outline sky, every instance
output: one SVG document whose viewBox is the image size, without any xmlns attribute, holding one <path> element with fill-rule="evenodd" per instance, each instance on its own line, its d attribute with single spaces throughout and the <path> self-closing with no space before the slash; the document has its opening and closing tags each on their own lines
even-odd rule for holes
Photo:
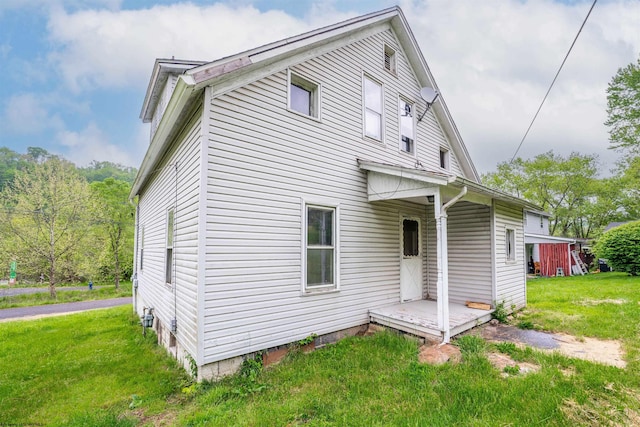
<svg viewBox="0 0 640 427">
<path fill-rule="evenodd" d="M 149 125 L 139 120 L 140 111 L 156 57 L 209 61 L 396 4 L 403 10 L 479 173 L 493 172 L 499 162 L 510 161 L 590 7 L 592 0 L 399 0 L 238 0 L 234 1 L 126 0 L 0 0 L 0 145 L 25 154 L 28 146 L 38 146 L 86 167 L 92 160 L 107 161 L 139 167 L 149 142 Z M 526 159 L 551 150 L 564 156 L 574 152 L 599 155 L 602 173 L 606 176 L 620 154 L 610 150 L 606 125 L 606 87 L 619 68 L 637 60 L 640 54 L 640 0 L 599 0 L 518 155 Z"/>
</svg>

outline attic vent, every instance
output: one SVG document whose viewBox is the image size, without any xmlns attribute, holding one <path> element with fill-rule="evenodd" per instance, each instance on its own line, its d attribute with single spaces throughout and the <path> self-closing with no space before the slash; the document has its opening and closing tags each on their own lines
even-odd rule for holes
<svg viewBox="0 0 640 427">
<path fill-rule="evenodd" d="M 396 52 L 391 48 L 385 44 L 384 49 L 384 68 L 388 71 L 395 75 L 396 73 Z"/>
</svg>

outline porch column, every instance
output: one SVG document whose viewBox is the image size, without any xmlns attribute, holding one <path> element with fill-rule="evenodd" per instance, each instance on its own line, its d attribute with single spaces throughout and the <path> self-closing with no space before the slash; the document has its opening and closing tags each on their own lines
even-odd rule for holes
<svg viewBox="0 0 640 427">
<path fill-rule="evenodd" d="M 443 343 L 448 343 L 450 339 L 449 312 L 448 283 L 448 253 L 447 230 L 447 216 L 446 211 L 442 207 L 440 192 L 439 191 L 434 194 L 434 214 L 436 221 L 437 262 L 437 311 L 438 327 L 443 333 Z"/>
</svg>

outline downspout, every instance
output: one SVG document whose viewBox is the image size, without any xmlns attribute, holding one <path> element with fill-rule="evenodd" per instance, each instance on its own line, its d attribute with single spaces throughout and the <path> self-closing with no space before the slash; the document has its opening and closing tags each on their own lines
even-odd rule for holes
<svg viewBox="0 0 640 427">
<path fill-rule="evenodd" d="M 440 253 L 438 257 L 439 261 L 439 271 L 440 293 L 438 296 L 438 310 L 441 316 L 440 322 L 443 333 L 443 338 L 441 345 L 449 343 L 450 339 L 449 309 L 448 268 L 447 214 L 447 210 L 467 194 L 467 186 L 464 186 L 460 193 L 439 208 L 439 212 L 436 213 L 436 224 L 440 238 Z"/>
</svg>

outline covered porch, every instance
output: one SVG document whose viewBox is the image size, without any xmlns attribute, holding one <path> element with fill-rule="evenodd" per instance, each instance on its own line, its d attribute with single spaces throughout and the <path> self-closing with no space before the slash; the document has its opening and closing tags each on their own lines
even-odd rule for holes
<svg viewBox="0 0 640 427">
<path fill-rule="evenodd" d="M 440 337 L 445 344 L 453 336 L 490 320 L 492 310 L 480 310 L 465 306 L 466 301 L 479 302 L 493 306 L 498 299 L 496 258 L 499 251 L 502 262 L 519 269 L 524 277 L 524 255 L 520 249 L 516 258 L 516 229 L 522 226 L 522 214 L 506 227 L 501 224 L 498 231 L 494 214 L 495 200 L 521 206 L 523 201 L 455 175 L 415 168 L 359 160 L 359 167 L 367 173 L 368 198 L 370 202 L 395 201 L 424 206 L 425 220 L 403 213 L 400 206 L 400 294 L 398 302 L 369 310 L 370 321 L 425 337 Z M 428 242 L 424 245 L 417 240 L 424 239 Z"/>
</svg>

